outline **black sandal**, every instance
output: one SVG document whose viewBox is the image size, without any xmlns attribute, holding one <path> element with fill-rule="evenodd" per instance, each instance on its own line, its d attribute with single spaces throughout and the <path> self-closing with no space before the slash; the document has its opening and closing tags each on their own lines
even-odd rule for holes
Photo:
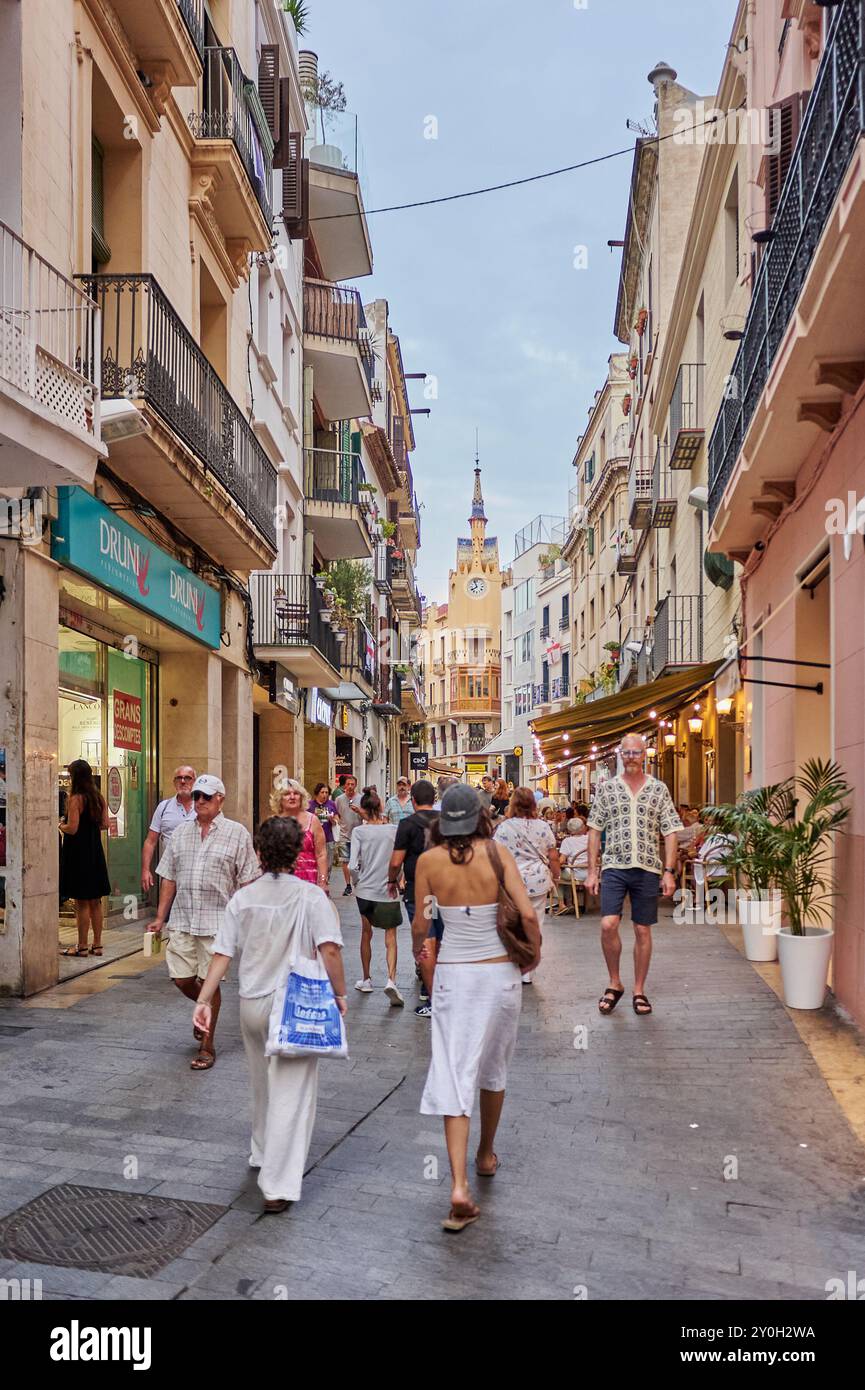
<svg viewBox="0 0 865 1390">
<path fill-rule="evenodd" d="M 610 1015 L 614 1010 L 624 993 L 624 989 L 616 990 L 609 986 L 605 991 L 604 995 L 599 1002 L 599 1012 L 604 1016 Z"/>
<path fill-rule="evenodd" d="M 634 1012 L 639 1016 L 649 1016 L 653 1011 L 652 1006 L 644 994 L 637 994 L 633 996 L 633 1004 Z M 641 1004 L 646 1007 L 638 1008 L 638 1004 Z"/>
</svg>

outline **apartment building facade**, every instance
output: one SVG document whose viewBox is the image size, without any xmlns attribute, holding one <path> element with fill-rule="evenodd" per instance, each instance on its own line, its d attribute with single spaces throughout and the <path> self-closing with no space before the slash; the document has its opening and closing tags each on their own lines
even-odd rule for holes
<svg viewBox="0 0 865 1390">
<path fill-rule="evenodd" d="M 830 7 L 757 0 L 746 16 L 748 105 L 777 111 L 784 140 L 776 157 L 751 149 L 752 164 L 744 198 L 749 225 L 758 232 L 750 299 L 730 377 L 734 387 L 708 421 L 708 548 L 742 566 L 738 663 L 747 786 L 766 785 L 797 771 L 811 756 L 837 760 L 852 790 L 850 820 L 838 842 L 831 918 L 835 933 L 832 985 L 837 999 L 861 1024 L 865 1023 L 865 808 L 861 695 L 865 669 L 861 603 L 865 580 L 862 527 L 865 353 L 860 315 L 851 309 L 862 295 L 865 204 L 865 115 L 861 75 L 865 61 L 865 6 L 857 0 Z"/>
</svg>

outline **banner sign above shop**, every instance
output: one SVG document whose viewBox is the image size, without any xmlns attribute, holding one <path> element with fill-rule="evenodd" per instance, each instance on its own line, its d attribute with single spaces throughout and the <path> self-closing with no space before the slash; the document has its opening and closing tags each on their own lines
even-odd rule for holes
<svg viewBox="0 0 865 1390">
<path fill-rule="evenodd" d="M 313 687 L 307 691 L 306 717 L 308 723 L 327 727 L 331 727 L 333 720 L 333 705 L 328 699 L 319 694 L 318 689 Z"/>
<path fill-rule="evenodd" d="M 77 487 L 59 488 L 58 518 L 52 529 L 52 558 L 88 576 L 115 593 L 209 647 L 219 649 L 221 629 L 221 598 L 219 590 L 208 584 L 83 489 Z"/>
</svg>

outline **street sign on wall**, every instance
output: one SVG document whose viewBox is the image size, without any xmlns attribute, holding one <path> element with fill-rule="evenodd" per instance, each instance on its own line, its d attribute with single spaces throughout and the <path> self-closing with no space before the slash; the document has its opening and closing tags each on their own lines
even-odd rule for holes
<svg viewBox="0 0 865 1390">
<path fill-rule="evenodd" d="M 410 767 L 416 771 L 425 771 L 429 769 L 429 756 L 427 753 L 415 752 L 410 752 Z"/>
</svg>

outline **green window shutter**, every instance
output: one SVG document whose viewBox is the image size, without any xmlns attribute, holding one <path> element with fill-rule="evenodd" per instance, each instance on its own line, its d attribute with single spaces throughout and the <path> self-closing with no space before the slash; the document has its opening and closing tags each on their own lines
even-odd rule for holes
<svg viewBox="0 0 865 1390">
<path fill-rule="evenodd" d="M 589 557 L 594 557 L 595 551 L 595 528 L 590 526 L 587 530 L 587 550 Z"/>
<path fill-rule="evenodd" d="M 91 170 L 92 174 L 92 206 L 91 210 L 92 230 L 92 256 L 95 263 L 102 266 L 111 260 L 111 251 L 105 239 L 104 216 L 104 152 L 98 140 L 92 136 Z"/>
</svg>

